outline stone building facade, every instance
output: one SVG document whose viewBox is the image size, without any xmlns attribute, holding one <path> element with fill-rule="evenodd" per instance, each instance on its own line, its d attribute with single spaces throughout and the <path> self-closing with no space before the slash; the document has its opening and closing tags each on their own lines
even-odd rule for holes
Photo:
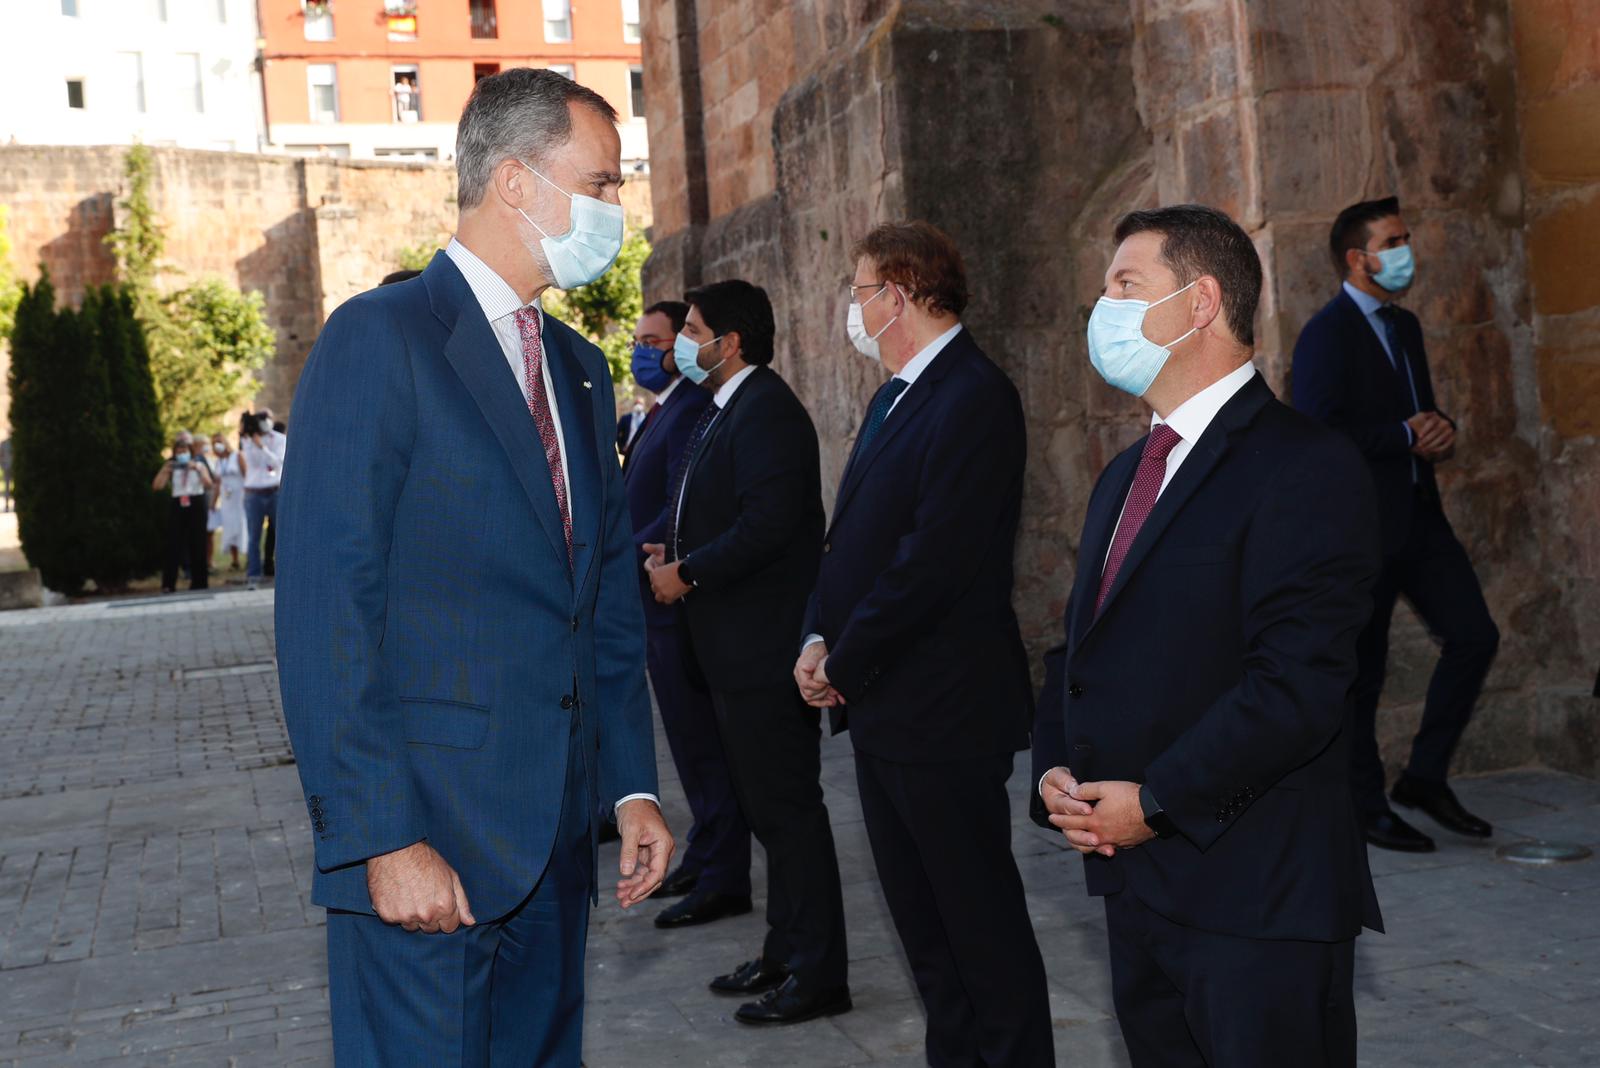
<svg viewBox="0 0 1600 1068">
<path fill-rule="evenodd" d="M 1419 252 L 1419 281 L 1405 302 L 1422 317 L 1441 404 L 1461 422 L 1457 459 L 1441 470 L 1447 508 L 1475 561 L 1506 639 L 1459 763 L 1467 769 L 1535 763 L 1600 772 L 1600 711 L 1590 693 L 1600 661 L 1600 109 L 1600 5 L 1593 0 L 1352 0 L 1337 5 L 1296 0 L 646 0 L 644 15 L 656 252 L 646 270 L 646 298 L 675 296 L 691 283 L 740 274 L 770 289 L 780 324 L 778 367 L 809 403 L 824 442 L 825 478 L 836 479 L 881 370 L 853 354 L 844 332 L 848 245 L 877 221 L 920 216 L 948 229 L 963 248 L 975 294 L 966 321 L 1021 389 L 1031 443 L 1016 602 L 1035 653 L 1058 638 L 1086 495 L 1105 462 L 1144 431 L 1140 404 L 1105 387 L 1088 367 L 1083 336 L 1119 214 L 1134 207 L 1195 200 L 1227 209 L 1253 235 L 1266 267 L 1257 363 L 1282 394 L 1299 326 L 1336 291 L 1325 238 L 1336 210 L 1357 199 L 1399 194 Z M 1391 750 L 1414 729 L 1435 650 L 1420 625 L 1400 613 L 1384 725 Z"/>
</svg>

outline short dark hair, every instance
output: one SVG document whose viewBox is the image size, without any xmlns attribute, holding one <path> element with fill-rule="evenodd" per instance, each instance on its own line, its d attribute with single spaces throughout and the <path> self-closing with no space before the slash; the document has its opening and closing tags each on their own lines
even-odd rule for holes
<svg viewBox="0 0 1600 1068">
<path fill-rule="evenodd" d="M 250 437 L 261 433 L 260 420 L 256 413 L 245 412 L 240 416 L 240 432 L 243 437 Z"/>
<path fill-rule="evenodd" d="M 647 315 L 659 313 L 666 316 L 669 320 L 675 333 L 682 331 L 690 306 L 682 301 L 658 301 L 645 308 L 643 314 Z"/>
<path fill-rule="evenodd" d="M 930 311 L 960 315 L 968 303 L 969 293 L 963 264 L 958 248 L 950 237 L 931 223 L 919 221 L 880 224 L 853 245 L 851 252 L 852 263 L 864 257 L 871 261 L 884 280 L 897 283 L 906 289 L 913 300 L 925 303 Z"/>
<path fill-rule="evenodd" d="M 1185 204 L 1127 213 L 1117 223 L 1114 235 L 1118 245 L 1134 234 L 1151 231 L 1162 236 L 1159 258 L 1175 275 L 1180 286 L 1188 285 L 1204 274 L 1213 276 L 1221 286 L 1223 311 L 1230 331 L 1241 344 L 1254 345 L 1254 323 L 1262 285 L 1262 270 L 1258 253 L 1246 232 L 1224 212 L 1204 205 Z"/>
<path fill-rule="evenodd" d="M 406 281 L 421 275 L 422 271 L 414 269 L 404 269 L 394 271 L 384 276 L 379 283 L 380 287 Z"/>
<path fill-rule="evenodd" d="M 774 355 L 775 322 L 771 304 L 765 290 L 744 280 L 732 279 L 692 288 L 684 296 L 687 304 L 698 308 L 706 324 L 716 336 L 737 332 L 741 339 L 741 356 L 745 363 L 753 365 L 769 365 Z"/>
<path fill-rule="evenodd" d="M 1400 205 L 1397 195 L 1381 199 L 1359 202 L 1343 209 L 1336 218 L 1330 230 L 1329 249 L 1337 275 L 1341 280 L 1347 277 L 1349 272 L 1346 262 L 1346 251 L 1356 248 L 1364 248 L 1370 237 L 1370 224 L 1381 219 L 1400 215 Z"/>
</svg>

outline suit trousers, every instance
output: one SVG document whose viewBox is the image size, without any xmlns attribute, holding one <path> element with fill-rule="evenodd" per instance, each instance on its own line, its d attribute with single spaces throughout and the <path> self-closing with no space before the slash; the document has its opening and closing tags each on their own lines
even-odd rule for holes
<svg viewBox="0 0 1600 1068">
<path fill-rule="evenodd" d="M 1115 1009 L 1133 1068 L 1285 1068 L 1354 1068 L 1356 1061 L 1356 1019 L 1353 995 L 1354 939 L 1331 943 L 1243 938 L 1184 927 L 1156 914 L 1126 890 L 1105 897 Z"/>
<path fill-rule="evenodd" d="M 808 989 L 833 989 L 847 986 L 847 949 L 840 875 L 830 823 L 820 783 L 820 712 L 805 705 L 793 683 L 787 685 L 732 691 L 712 690 L 712 699 L 735 790 L 745 821 L 768 855 L 767 937 L 761 954 L 765 959 L 783 962 Z"/>
<path fill-rule="evenodd" d="M 680 626 L 675 624 L 647 628 L 647 665 L 666 737 L 693 819 L 681 861 L 683 868 L 698 875 L 697 889 L 731 895 L 750 896 L 751 834 L 738 805 L 710 693 L 690 680 L 687 670 Z"/>
<path fill-rule="evenodd" d="M 937 763 L 904 764 L 887 761 L 857 750 L 855 758 L 862 809 L 879 879 L 923 1002 L 927 1020 L 926 1055 L 931 1068 L 1031 1068 L 1055 1065 L 1052 1023 L 1045 972 L 1011 846 L 1011 804 L 1005 785 L 1014 765 L 1011 754 Z"/>
<path fill-rule="evenodd" d="M 209 564 L 206 498 L 202 496 L 191 498 L 187 508 L 174 496 L 170 501 L 165 561 L 162 578 L 162 589 L 175 589 L 180 567 L 189 567 L 190 589 L 208 589 Z"/>
<path fill-rule="evenodd" d="M 588 807 L 591 802 L 577 733 L 570 739 L 567 777 L 558 832 L 547 866 L 530 895 L 507 915 L 444 934 L 408 932 L 368 914 L 329 910 L 327 922 L 331 1005 L 335 1055 L 339 1066 L 465 1066 L 578 1068 L 581 1054 L 587 921 L 595 879 Z"/>
<path fill-rule="evenodd" d="M 1428 688 L 1422 722 L 1413 742 L 1407 773 L 1423 781 L 1444 783 L 1454 751 L 1466 727 L 1498 647 L 1499 633 L 1491 617 L 1470 560 L 1436 501 L 1422 493 L 1417 494 L 1406 539 L 1398 552 L 1386 558 L 1374 592 L 1374 613 L 1358 640 L 1358 672 L 1350 698 L 1352 790 L 1359 812 L 1370 817 L 1388 810 L 1384 794 L 1384 774 L 1376 737 L 1376 717 L 1386 672 L 1389 632 L 1396 600 L 1404 594 L 1443 649 Z"/>
</svg>

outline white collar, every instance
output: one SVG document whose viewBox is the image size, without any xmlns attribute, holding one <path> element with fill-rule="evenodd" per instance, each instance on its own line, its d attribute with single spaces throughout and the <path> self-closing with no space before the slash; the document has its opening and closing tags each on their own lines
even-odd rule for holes
<svg viewBox="0 0 1600 1068">
<path fill-rule="evenodd" d="M 731 377 L 716 390 L 713 400 L 719 409 L 725 408 L 744 381 L 757 369 L 756 365 L 748 365 Z"/>
<path fill-rule="evenodd" d="M 674 376 L 668 386 L 662 392 L 653 395 L 655 402 L 660 405 L 664 405 L 667 399 L 678 387 L 685 380 L 681 373 Z"/>
<path fill-rule="evenodd" d="M 1173 410 L 1166 419 L 1152 414 L 1151 428 L 1164 423 L 1177 432 L 1182 440 L 1192 445 L 1197 442 L 1225 404 L 1256 375 L 1254 364 L 1248 361 L 1227 375 L 1198 392 Z"/>
<path fill-rule="evenodd" d="M 1344 291 L 1348 294 L 1357 305 L 1358 309 L 1366 316 L 1371 317 L 1379 309 L 1386 306 L 1388 302 L 1379 299 L 1352 285 L 1348 280 L 1342 283 Z"/>
<path fill-rule="evenodd" d="M 962 325 L 958 323 L 940 335 L 922 349 L 899 371 L 892 377 L 905 381 L 908 389 L 926 369 L 934 359 L 961 331 Z"/>
<path fill-rule="evenodd" d="M 452 236 L 444 251 L 460 270 L 490 323 L 519 311 L 525 306 L 516 292 L 503 278 L 456 238 Z M 537 300 L 528 306 L 542 312 Z"/>
</svg>

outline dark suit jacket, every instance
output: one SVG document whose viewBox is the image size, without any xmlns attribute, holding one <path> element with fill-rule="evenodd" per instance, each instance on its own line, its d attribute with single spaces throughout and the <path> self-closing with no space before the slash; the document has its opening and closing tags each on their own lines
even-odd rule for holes
<svg viewBox="0 0 1600 1068">
<path fill-rule="evenodd" d="M 1358 305 L 1342 287 L 1338 295 L 1306 323 L 1295 346 L 1292 366 L 1293 406 L 1349 437 L 1365 458 L 1376 488 L 1384 552 L 1391 553 L 1399 549 L 1407 533 L 1414 499 L 1410 440 L 1402 423 L 1417 411 L 1437 410 L 1420 325 L 1415 315 L 1400 307 L 1397 330 L 1409 358 L 1420 408 L 1414 408 L 1404 368 L 1392 363 Z M 1433 464 L 1416 456 L 1417 481 L 1423 493 L 1438 499 Z"/>
<path fill-rule="evenodd" d="M 792 685 L 806 601 L 816 576 L 824 525 L 817 435 L 807 411 L 782 378 L 768 367 L 758 367 L 740 386 L 707 431 L 688 477 L 678 538 L 681 558 L 688 558 L 697 587 L 682 600 L 695 659 L 712 689 L 726 690 Z"/>
<path fill-rule="evenodd" d="M 1139 461 L 1143 440 L 1111 461 L 1089 500 L 1054 698 L 1041 702 L 1034 744 L 1035 780 L 1053 766 L 1067 766 L 1078 779 L 1146 782 L 1180 832 L 1107 857 L 1086 856 L 1088 891 L 1098 896 L 1124 889 L 1178 924 L 1244 937 L 1337 941 L 1381 924 L 1350 792 L 1343 708 L 1356 671 L 1355 640 L 1371 612 L 1371 590 L 1380 566 L 1372 488 L 1359 457 L 1346 440 L 1277 402 L 1258 375 L 1223 407 L 1162 494 L 1128 553 L 1098 619 L 1093 612 L 1103 561 Z"/>
<path fill-rule="evenodd" d="M 336 309 L 318 337 L 299 382 L 279 504 L 276 635 L 284 713 L 311 815 L 315 847 L 314 902 L 335 909 L 371 911 L 364 860 L 426 838 L 457 871 L 478 917 L 500 917 L 529 895 L 546 867 L 560 822 L 571 745 L 581 747 L 594 811 L 608 813 L 620 796 L 658 790 L 630 518 L 613 447 L 614 413 L 610 375 L 601 351 L 555 319 L 543 317 L 544 351 L 562 421 L 570 479 L 575 566 L 570 567 L 563 527 L 540 437 L 495 335 L 457 266 L 441 252 L 420 277 L 355 296 Z"/>
<path fill-rule="evenodd" d="M 657 603 L 642 565 L 645 556 L 643 544 L 665 542 L 670 517 L 668 497 L 682 454 L 697 421 L 713 397 L 710 392 L 683 379 L 674 389 L 644 429 L 637 434 L 623 467 L 632 522 L 646 623 L 651 626 L 677 625 L 678 608 Z"/>
<path fill-rule="evenodd" d="M 1015 387 L 963 329 L 907 389 L 865 452 L 851 457 L 840 487 L 805 630 L 828 640 L 828 677 L 849 703 L 835 715 L 835 730 L 848 726 L 856 747 L 886 760 L 934 761 L 1014 752 L 1026 748 L 1034 708 L 1026 656 L 1012 604 L 1013 550 L 1019 518 L 1026 452 L 1023 410 Z"/>
</svg>

